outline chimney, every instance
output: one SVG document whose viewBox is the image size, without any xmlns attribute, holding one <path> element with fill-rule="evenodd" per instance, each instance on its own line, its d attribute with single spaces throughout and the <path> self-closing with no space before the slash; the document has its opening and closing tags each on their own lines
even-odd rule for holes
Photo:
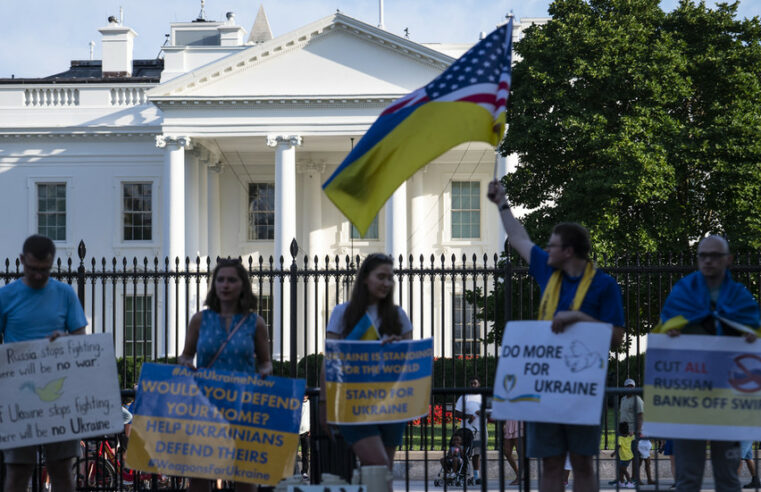
<svg viewBox="0 0 761 492">
<path fill-rule="evenodd" d="M 115 77 L 130 77 L 132 74 L 133 54 L 133 43 L 134 39 L 137 35 L 131 28 L 120 25 L 115 17 L 111 16 L 109 19 L 109 25 L 98 30 L 102 35 L 102 75 L 104 78 Z"/>
</svg>

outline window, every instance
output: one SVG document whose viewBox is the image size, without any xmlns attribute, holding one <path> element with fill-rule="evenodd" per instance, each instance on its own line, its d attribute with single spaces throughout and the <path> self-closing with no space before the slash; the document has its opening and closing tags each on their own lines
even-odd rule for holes
<svg viewBox="0 0 761 492">
<path fill-rule="evenodd" d="M 46 236 L 55 241 L 66 241 L 66 183 L 37 183 L 37 232 L 41 235 Z"/>
<path fill-rule="evenodd" d="M 274 211 L 274 194 L 275 196 L 274 184 L 270 183 L 249 183 L 249 191 L 248 240 L 274 240 L 274 224 L 275 220 Z"/>
<path fill-rule="evenodd" d="M 475 239 L 480 238 L 480 182 L 476 181 L 468 182 L 458 182 L 454 181 L 451 187 L 452 192 L 451 195 L 452 200 L 451 205 L 451 235 L 452 239 Z"/>
<path fill-rule="evenodd" d="M 127 357 L 138 356 L 151 356 L 152 352 L 152 326 L 153 321 L 152 304 L 152 296 L 135 296 L 127 295 L 125 299 L 124 328 L 124 355 Z"/>
<path fill-rule="evenodd" d="M 379 239 L 378 215 L 376 215 L 366 232 L 364 236 L 360 236 L 358 229 L 352 224 L 351 227 L 351 239 L 356 239 L 375 240 Z"/>
<path fill-rule="evenodd" d="M 455 294 L 453 298 L 453 330 L 454 356 L 473 355 L 480 354 L 480 326 L 476 321 L 474 314 L 474 306 L 469 302 L 467 302 L 462 294 Z"/>
<path fill-rule="evenodd" d="M 123 191 L 123 206 L 122 210 L 123 224 L 123 239 L 126 241 L 141 241 L 152 240 L 152 183 L 123 183 L 122 187 Z"/>
<path fill-rule="evenodd" d="M 272 327 L 273 318 L 272 305 L 272 297 L 268 295 L 257 295 L 258 307 L 258 314 L 264 319 L 267 326 Z"/>
</svg>

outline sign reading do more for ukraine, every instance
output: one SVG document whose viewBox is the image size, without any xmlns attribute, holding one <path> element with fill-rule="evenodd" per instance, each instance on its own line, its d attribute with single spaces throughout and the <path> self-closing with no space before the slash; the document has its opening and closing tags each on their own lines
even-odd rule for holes
<svg viewBox="0 0 761 492">
<path fill-rule="evenodd" d="M 698 335 L 682 335 L 674 338 L 660 334 L 648 334 L 647 345 L 644 390 L 645 406 L 643 432 L 647 435 L 669 438 L 699 439 L 728 441 L 761 439 L 761 342 L 747 343 L 743 337 L 722 337 Z"/>
<path fill-rule="evenodd" d="M 342 424 L 390 423 L 407 421 L 427 415 L 431 389 L 431 379 L 433 364 L 433 342 L 431 338 L 420 340 L 412 340 L 387 343 L 362 341 L 326 340 L 325 356 L 327 401 L 327 419 L 329 423 Z"/>
<path fill-rule="evenodd" d="M 126 457 L 128 467 L 155 473 L 273 485 L 292 472 L 295 458 L 305 381 L 271 376 L 263 380 L 256 376 L 238 372 L 205 370 L 193 371 L 181 366 L 147 363 L 142 366 L 136 397 L 130 440 Z"/>
</svg>

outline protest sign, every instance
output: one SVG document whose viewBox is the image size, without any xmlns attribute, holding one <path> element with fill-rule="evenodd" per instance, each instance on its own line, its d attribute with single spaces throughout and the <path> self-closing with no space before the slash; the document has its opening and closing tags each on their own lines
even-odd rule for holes
<svg viewBox="0 0 761 492">
<path fill-rule="evenodd" d="M 550 321 L 517 321 L 507 323 L 503 337 L 495 379 L 492 417 L 496 419 L 508 419 L 537 422 L 551 422 L 569 424 L 596 425 L 600 423 L 612 329 L 610 324 L 585 322 L 568 326 L 563 333 L 552 333 Z"/>
<path fill-rule="evenodd" d="M 388 343 L 361 341 L 326 340 L 325 363 L 326 367 L 327 417 L 328 422 L 342 424 L 358 424 L 403 422 L 427 415 L 431 389 L 431 379 L 433 363 L 433 342 L 431 338 L 420 340 L 411 340 Z"/>
<path fill-rule="evenodd" d="M 254 375 L 229 371 L 203 369 L 196 372 L 181 366 L 147 363 L 142 366 L 136 397 L 132 427 L 126 458 L 128 467 L 155 473 L 273 485 L 292 473 L 296 451 L 305 381 L 271 376 L 263 380 Z"/>
<path fill-rule="evenodd" d="M 121 402 L 111 334 L 95 334 L 60 337 L 52 342 L 44 339 L 0 345 L 0 394 L 4 395 L 0 407 L 0 449 L 6 449 L 97 436 L 122 432 L 124 425 L 121 414 Z"/>
<path fill-rule="evenodd" d="M 644 390 L 645 407 L 643 433 L 653 437 L 717 440 L 728 441 L 761 439 L 761 346 L 761 342 L 747 343 L 743 337 L 722 337 L 698 335 L 684 335 L 673 338 L 663 334 L 648 334 L 647 345 Z"/>
</svg>

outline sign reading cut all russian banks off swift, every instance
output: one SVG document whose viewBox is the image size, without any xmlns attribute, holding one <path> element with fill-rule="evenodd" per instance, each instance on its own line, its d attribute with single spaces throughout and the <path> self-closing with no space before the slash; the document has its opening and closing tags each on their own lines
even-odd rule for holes
<svg viewBox="0 0 761 492">
<path fill-rule="evenodd" d="M 643 432 L 649 435 L 672 438 L 695 439 L 697 435 L 705 439 L 730 440 L 758 440 L 761 436 L 761 342 L 747 343 L 743 337 L 723 337 L 696 335 L 684 335 L 674 338 L 659 334 L 648 334 L 647 345 L 644 392 L 645 406 Z"/>
<path fill-rule="evenodd" d="M 296 451 L 305 381 L 271 376 L 265 379 L 243 373 L 207 370 L 193 371 L 180 366 L 147 363 L 142 366 L 138 387 L 131 436 L 126 458 L 128 467 L 157 473 L 273 485 L 292 472 Z"/>
<path fill-rule="evenodd" d="M 327 419 L 329 423 L 346 424 L 388 423 L 408 421 L 428 414 L 428 406 L 431 388 L 431 379 L 433 363 L 433 342 L 431 338 L 420 340 L 411 340 L 388 343 L 361 341 L 327 340 L 325 356 L 328 410 Z"/>
</svg>

